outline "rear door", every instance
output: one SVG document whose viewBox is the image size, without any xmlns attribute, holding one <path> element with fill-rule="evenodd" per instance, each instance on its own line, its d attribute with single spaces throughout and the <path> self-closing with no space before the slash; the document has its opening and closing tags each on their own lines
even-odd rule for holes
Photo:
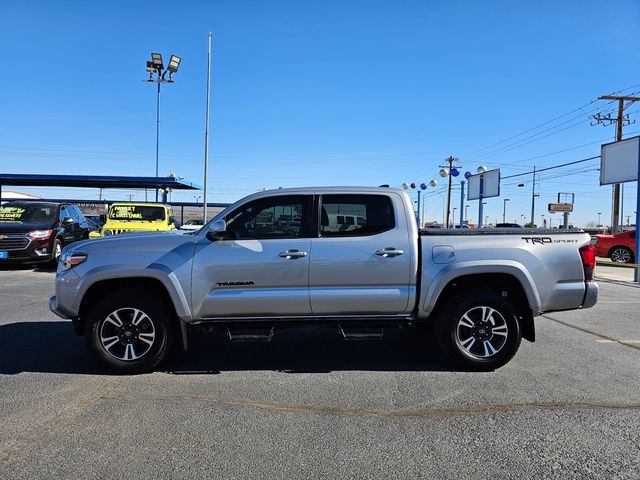
<svg viewBox="0 0 640 480">
<path fill-rule="evenodd" d="M 400 195 L 393 193 L 383 194 L 330 194 L 319 197 L 317 209 L 319 228 L 311 243 L 310 288 L 311 307 L 314 315 L 390 315 L 410 313 L 415 295 L 415 253 Z"/>
<path fill-rule="evenodd" d="M 196 316 L 202 318 L 229 317 L 264 317 L 307 316 L 311 314 L 308 285 L 313 199 L 313 195 L 276 195 L 251 201 L 240 206 L 226 216 L 227 230 L 225 239 L 213 241 L 206 238 L 206 232 L 202 230 L 197 245 L 193 263 L 192 304 Z"/>
</svg>

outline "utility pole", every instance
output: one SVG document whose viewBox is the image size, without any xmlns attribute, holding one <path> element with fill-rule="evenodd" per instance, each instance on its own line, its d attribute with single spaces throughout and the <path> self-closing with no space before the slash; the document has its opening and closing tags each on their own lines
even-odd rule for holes
<svg viewBox="0 0 640 480">
<path fill-rule="evenodd" d="M 612 118 L 611 114 L 603 115 L 599 113 L 592 116 L 598 124 L 606 122 L 608 126 L 615 122 L 617 127 L 616 136 L 616 141 L 621 141 L 623 137 L 623 125 L 630 123 L 629 115 L 624 115 L 624 110 L 630 106 L 636 101 L 640 101 L 640 97 L 608 95 L 597 97 L 601 100 L 618 101 L 618 111 L 617 118 Z M 611 223 L 613 234 L 619 233 L 620 221 L 620 188 L 621 184 L 613 184 L 613 199 Z"/>
<path fill-rule="evenodd" d="M 440 165 L 440 169 L 441 168 L 447 169 L 448 175 L 448 191 L 447 195 L 445 228 L 448 228 L 449 224 L 450 213 L 451 207 L 450 205 L 451 201 L 452 177 L 453 164 L 457 159 L 450 155 L 446 160 L 449 165 Z M 454 167 L 458 169 L 462 167 L 459 166 Z"/>
</svg>

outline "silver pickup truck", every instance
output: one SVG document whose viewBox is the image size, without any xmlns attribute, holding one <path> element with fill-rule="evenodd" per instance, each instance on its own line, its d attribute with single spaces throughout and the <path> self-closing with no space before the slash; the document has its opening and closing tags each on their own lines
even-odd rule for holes
<svg viewBox="0 0 640 480">
<path fill-rule="evenodd" d="M 534 342 L 534 317 L 546 312 L 593 307 L 597 300 L 598 286 L 592 280 L 595 258 L 589 235 L 578 231 L 515 229 L 498 229 L 418 231 L 410 198 L 404 191 L 387 187 L 318 188 L 282 189 L 254 194 L 230 206 L 199 231 L 183 235 L 164 233 L 125 235 L 75 243 L 64 249 L 57 269 L 56 295 L 50 299 L 50 309 L 62 318 L 71 319 L 78 334 L 85 335 L 89 349 L 110 370 L 131 373 L 153 370 L 177 343 L 187 350 L 189 333 L 199 326 L 223 330 L 231 340 L 267 341 L 278 327 L 332 325 L 347 339 L 379 338 L 385 328 L 431 325 L 444 352 L 464 369 L 491 370 L 506 364 L 516 353 L 522 337 Z"/>
</svg>

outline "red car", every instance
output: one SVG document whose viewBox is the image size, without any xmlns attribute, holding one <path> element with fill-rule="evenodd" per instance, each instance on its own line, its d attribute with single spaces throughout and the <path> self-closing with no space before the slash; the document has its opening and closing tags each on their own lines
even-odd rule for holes
<svg viewBox="0 0 640 480">
<path fill-rule="evenodd" d="M 609 257 L 613 262 L 628 263 L 633 263 L 636 257 L 635 246 L 636 230 L 632 230 L 614 235 L 596 235 L 596 242 L 595 246 L 596 252 L 596 256 L 605 257 Z"/>
</svg>

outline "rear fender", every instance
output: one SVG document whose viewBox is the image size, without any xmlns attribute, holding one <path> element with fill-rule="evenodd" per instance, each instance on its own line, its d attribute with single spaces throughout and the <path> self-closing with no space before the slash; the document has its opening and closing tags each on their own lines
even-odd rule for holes
<svg viewBox="0 0 640 480">
<path fill-rule="evenodd" d="M 497 264 L 495 260 L 485 261 L 459 262 L 445 266 L 434 277 L 425 292 L 421 294 L 419 316 L 428 316 L 434 309 L 442 291 L 452 281 L 462 276 L 488 274 L 507 274 L 513 276 L 520 284 L 526 296 L 532 315 L 537 317 L 541 312 L 541 300 L 537 289 L 528 271 L 519 263 L 512 261 L 502 261 Z M 484 285 L 478 285 L 480 289 Z"/>
</svg>

